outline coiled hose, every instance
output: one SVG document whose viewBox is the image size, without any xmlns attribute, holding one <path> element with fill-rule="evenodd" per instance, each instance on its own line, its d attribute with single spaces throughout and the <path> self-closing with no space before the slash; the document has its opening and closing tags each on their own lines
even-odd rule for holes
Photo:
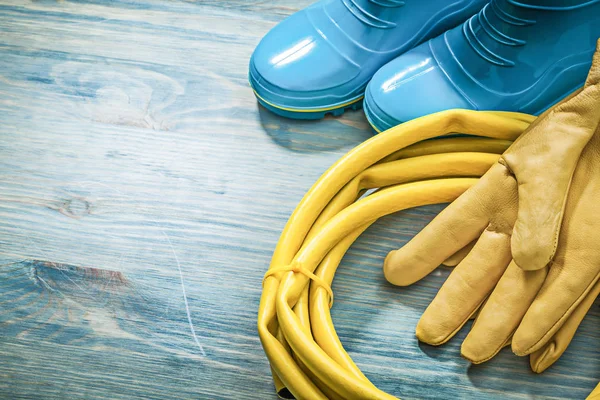
<svg viewBox="0 0 600 400">
<path fill-rule="evenodd" d="M 333 296 L 330 286 L 339 263 L 349 247 L 378 218 L 394 212 L 417 206 L 450 202 L 475 183 L 536 117 L 524 114 L 504 112 L 483 112 L 464 110 L 449 110 L 410 121 L 377 135 L 352 150 L 327 170 L 305 195 L 287 222 L 273 255 L 269 270 L 265 275 L 258 317 L 258 332 L 265 352 L 269 360 L 276 389 L 281 397 L 312 400 L 395 399 L 395 397 L 380 390 L 369 381 L 345 351 L 335 331 L 330 312 Z M 473 136 L 442 138 L 432 141 L 428 139 L 454 135 L 458 133 Z M 368 196 L 362 197 L 368 189 L 378 189 Z"/>
</svg>

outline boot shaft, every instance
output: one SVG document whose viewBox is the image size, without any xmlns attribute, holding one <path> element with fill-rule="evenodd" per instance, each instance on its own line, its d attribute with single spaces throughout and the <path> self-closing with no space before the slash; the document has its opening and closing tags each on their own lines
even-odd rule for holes
<svg viewBox="0 0 600 400">
<path fill-rule="evenodd" d="M 451 51 L 465 73 L 475 79 L 486 77 L 482 85 L 493 91 L 507 91 L 513 93 L 525 90 L 540 79 L 540 73 L 552 71 L 560 71 L 582 65 L 582 69 L 588 69 L 596 40 L 600 37 L 600 0 L 493 0 L 478 13 L 464 23 L 460 29 L 454 29 L 446 34 Z M 468 46 L 452 45 L 466 40 Z M 440 47 L 438 42 L 435 49 Z"/>
<path fill-rule="evenodd" d="M 307 10 L 314 26 L 333 43 L 336 48 L 345 54 L 361 53 L 365 50 L 374 53 L 390 53 L 390 57 L 395 56 L 420 42 L 424 36 L 433 37 L 445 32 L 443 27 L 456 26 L 463 22 L 465 14 L 476 13 L 488 0 L 329 0 L 316 3 Z"/>
</svg>

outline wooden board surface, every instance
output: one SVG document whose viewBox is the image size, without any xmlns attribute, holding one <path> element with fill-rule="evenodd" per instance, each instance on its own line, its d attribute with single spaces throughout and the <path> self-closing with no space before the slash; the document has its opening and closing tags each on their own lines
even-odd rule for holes
<svg viewBox="0 0 600 400">
<path fill-rule="evenodd" d="M 147 0 L 87 1 L 1 1 L 0 6 L 0 361 L 0 397 L 4 399 L 275 399 L 268 366 L 256 333 L 256 317 L 262 279 L 279 234 L 295 205 L 320 174 L 345 152 L 371 135 L 362 112 L 348 112 L 342 118 L 313 122 L 295 122 L 276 117 L 258 107 L 246 80 L 248 59 L 261 36 L 285 16 L 307 5 L 309 0 L 172 2 Z M 382 389 L 404 398 L 514 398 L 584 398 L 600 377 L 599 309 L 595 305 L 561 362 L 539 377 L 531 372 L 526 358 L 517 358 L 507 349 L 487 364 L 475 367 L 459 357 L 460 337 L 439 349 L 417 344 L 414 325 L 448 272 L 442 270 L 411 288 L 399 289 L 386 284 L 380 268 L 386 252 L 403 244 L 442 208 L 438 206 L 405 212 L 381 220 L 355 244 L 344 261 L 333 287 L 337 299 L 332 314 L 343 344 L 370 379 Z"/>
</svg>

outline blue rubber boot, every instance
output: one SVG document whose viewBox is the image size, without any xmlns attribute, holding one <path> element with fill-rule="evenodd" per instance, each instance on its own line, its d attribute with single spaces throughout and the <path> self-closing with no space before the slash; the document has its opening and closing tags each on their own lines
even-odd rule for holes
<svg viewBox="0 0 600 400">
<path fill-rule="evenodd" d="M 289 17 L 276 26 L 264 37 L 255 50 L 250 62 L 249 81 L 261 104 L 277 114 L 297 119 L 320 119 L 326 114 L 340 115 L 348 108 L 360 108 L 367 83 L 378 69 L 392 59 L 423 42 L 463 22 L 479 10 L 489 0 L 321 0 Z"/>
<path fill-rule="evenodd" d="M 409 120 L 443 110 L 457 108 L 480 110 L 518 111 L 537 115 L 583 85 L 590 66 L 596 42 L 600 35 L 600 0 L 493 0 L 478 13 L 463 24 L 407 52 L 384 66 L 375 74 L 366 91 L 364 104 L 365 114 L 375 130 L 382 131 Z"/>
</svg>

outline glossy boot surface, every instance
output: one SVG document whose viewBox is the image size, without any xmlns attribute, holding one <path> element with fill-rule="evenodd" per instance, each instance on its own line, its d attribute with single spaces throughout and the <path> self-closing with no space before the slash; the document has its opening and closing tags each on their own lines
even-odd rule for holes
<svg viewBox="0 0 600 400">
<path fill-rule="evenodd" d="M 600 0 L 493 0 L 478 13 L 461 25 L 405 53 L 384 66 L 375 74 L 366 91 L 364 105 L 366 116 L 377 131 L 382 131 L 403 122 L 438 111 L 455 108 L 482 110 L 518 111 L 537 115 L 583 85 L 590 66 L 596 42 L 600 35 Z"/>
<path fill-rule="evenodd" d="M 322 0 L 288 17 L 272 29 L 260 42 L 251 58 L 249 72 L 249 80 L 261 104 L 280 115 L 294 118 L 309 119 L 320 119 L 327 113 L 338 115 L 348 108 L 359 108 L 367 83 L 378 69 L 387 62 L 419 44 L 463 22 L 481 8 L 488 0 Z"/>
</svg>

